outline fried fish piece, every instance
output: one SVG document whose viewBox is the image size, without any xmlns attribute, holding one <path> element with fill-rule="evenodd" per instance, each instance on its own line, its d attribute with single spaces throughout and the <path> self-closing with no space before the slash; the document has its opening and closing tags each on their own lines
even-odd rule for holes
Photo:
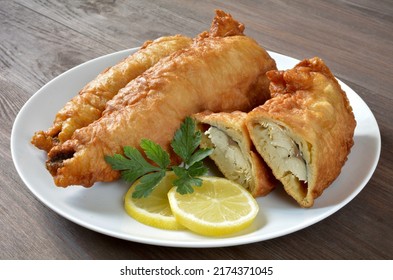
<svg viewBox="0 0 393 280">
<path fill-rule="evenodd" d="M 271 171 L 255 149 L 249 136 L 245 123 L 247 113 L 238 111 L 213 113 L 205 111 L 200 113 L 194 114 L 192 117 L 196 120 L 198 128 L 203 132 L 200 146 L 203 148 L 212 148 L 213 152 L 210 156 L 224 176 L 230 180 L 238 183 L 248 189 L 254 197 L 267 195 L 278 183 Z"/>
<path fill-rule="evenodd" d="M 107 102 L 115 96 L 127 83 L 141 74 L 156 63 L 162 58 L 176 51 L 190 46 L 193 39 L 180 35 L 162 37 L 152 41 L 146 41 L 139 50 L 112 67 L 106 69 L 90 82 L 57 113 L 52 126 L 46 131 L 39 131 L 34 134 L 31 141 L 37 148 L 44 150 L 48 152 L 53 146 L 64 142 L 70 138 L 76 129 L 87 126 L 87 125 L 100 118 Z"/>
<path fill-rule="evenodd" d="M 271 71 L 266 74 L 271 81 L 271 93 L 273 97 L 264 104 L 256 108 L 248 114 L 246 122 L 251 138 L 257 150 L 272 170 L 275 177 L 281 181 L 287 193 L 291 196 L 303 207 L 312 207 L 315 199 L 339 176 L 354 143 L 353 138 L 356 123 L 352 109 L 345 93 L 329 69 L 320 58 L 316 57 L 304 60 L 291 69 L 284 71 Z"/>
<path fill-rule="evenodd" d="M 91 186 L 98 181 L 112 181 L 119 178 L 119 172 L 114 170 L 104 161 L 104 156 L 122 152 L 123 147 L 127 145 L 138 148 L 141 140 L 146 137 L 159 144 L 170 153 L 173 161 L 178 159 L 171 153 L 170 142 L 175 132 L 186 117 L 205 110 L 218 111 L 249 110 L 265 101 L 270 96 L 266 71 L 276 69 L 275 62 L 263 48 L 254 40 L 240 32 L 232 32 L 230 36 L 222 37 L 205 34 L 197 38 L 190 48 L 178 51 L 168 57 L 162 59 L 154 66 L 132 81 L 112 100 L 107 103 L 107 107 L 102 117 L 93 123 L 74 132 L 72 139 L 52 148 L 48 155 L 47 168 L 53 176 L 56 185 L 61 186 L 76 185 Z M 233 18 L 225 14 L 226 18 L 216 23 L 233 26 L 239 26 Z M 215 26 L 215 20 L 211 26 Z"/>
</svg>

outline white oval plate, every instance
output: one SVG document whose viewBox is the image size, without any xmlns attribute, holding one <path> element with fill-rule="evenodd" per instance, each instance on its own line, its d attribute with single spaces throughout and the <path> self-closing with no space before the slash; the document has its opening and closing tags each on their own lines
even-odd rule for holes
<svg viewBox="0 0 393 280">
<path fill-rule="evenodd" d="M 67 71 L 46 84 L 29 99 L 17 115 L 13 126 L 11 138 L 11 150 L 14 163 L 19 175 L 33 194 L 46 205 L 62 216 L 82 226 L 104 234 L 126 240 L 149 244 L 178 247 L 223 247 L 257 242 L 281 236 L 300 230 L 326 218 L 347 204 L 362 190 L 372 175 L 379 159 L 381 143 L 378 125 L 372 113 L 364 101 L 348 86 L 340 82 L 347 94 L 354 111 L 357 122 L 354 139 L 355 143 L 341 174 L 316 202 L 312 209 L 302 209 L 281 189 L 277 189 L 266 197 L 256 199 L 260 207 L 260 211 L 253 225 L 238 234 L 219 238 L 206 237 L 194 234 L 186 230 L 182 231 L 162 230 L 144 225 L 129 217 L 123 209 L 123 197 L 129 187 L 124 182 L 100 183 L 89 189 L 77 186 L 69 187 L 65 189 L 56 187 L 51 176 L 45 167 L 46 154 L 32 145 L 30 140 L 35 131 L 44 130 L 50 127 L 56 113 L 87 83 L 106 67 L 113 65 L 137 49 L 129 49 L 97 58 L 82 64 Z M 291 68 L 299 61 L 270 51 L 271 56 L 276 60 L 278 70 Z"/>
</svg>

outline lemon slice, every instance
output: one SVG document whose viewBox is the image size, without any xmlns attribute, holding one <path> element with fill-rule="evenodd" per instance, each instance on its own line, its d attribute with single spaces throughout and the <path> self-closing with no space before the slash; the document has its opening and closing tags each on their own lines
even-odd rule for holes
<svg viewBox="0 0 393 280">
<path fill-rule="evenodd" d="M 237 232 L 245 228 L 251 224 L 259 211 L 259 207 L 256 201 L 248 191 L 238 184 L 223 178 L 215 177 L 201 177 L 203 182 L 201 187 L 195 187 L 193 193 L 182 195 L 176 192 L 176 187 L 172 188 L 168 194 L 169 203 L 173 214 L 179 223 L 191 230 L 201 235 L 216 236 L 229 234 Z"/>
<path fill-rule="evenodd" d="M 159 183 L 148 197 L 144 198 L 132 198 L 132 193 L 134 192 L 135 188 L 139 181 L 135 182 L 126 193 L 124 201 L 124 206 L 126 211 L 131 217 L 140 222 L 147 225 L 163 229 L 174 230 L 185 228 L 177 222 L 171 211 L 167 195 L 168 191 L 172 188 L 172 182 L 176 177 L 173 172 L 167 172 L 166 176 Z"/>
</svg>

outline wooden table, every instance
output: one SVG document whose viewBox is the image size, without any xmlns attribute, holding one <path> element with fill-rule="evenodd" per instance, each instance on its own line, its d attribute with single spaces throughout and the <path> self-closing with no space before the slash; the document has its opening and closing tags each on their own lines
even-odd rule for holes
<svg viewBox="0 0 393 280">
<path fill-rule="evenodd" d="M 393 193 L 392 189 L 393 169 L 393 131 L 392 127 L 393 87 L 393 3 L 389 0 L 373 1 L 367 0 L 325 1 L 194 1 L 72 1 L 68 4 L 58 0 L 44 1 L 31 1 L 16 0 L 2 2 L 0 6 L 0 92 L 1 135 L 0 180 L 1 184 L 0 207 L 0 259 L 356 259 L 393 259 Z M 358 93 L 374 113 L 379 125 L 382 141 L 382 151 L 379 164 L 372 178 L 362 192 L 341 210 L 317 224 L 289 235 L 259 243 L 223 248 L 190 249 L 163 247 L 136 243 L 113 238 L 82 227 L 60 216 L 40 202 L 25 186 L 14 167 L 10 151 L 10 138 L 12 126 L 16 116 L 26 101 L 45 84 L 63 72 L 81 63 L 105 54 L 141 45 L 144 41 L 166 35 L 180 33 L 190 36 L 194 36 L 209 27 L 215 8 L 223 9 L 245 24 L 247 35 L 253 37 L 267 49 L 300 59 L 316 56 L 322 57 L 336 75 Z"/>
</svg>

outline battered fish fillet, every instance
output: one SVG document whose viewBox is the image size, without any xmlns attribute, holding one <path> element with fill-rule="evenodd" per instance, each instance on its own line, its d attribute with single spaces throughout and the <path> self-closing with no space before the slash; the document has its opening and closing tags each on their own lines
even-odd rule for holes
<svg viewBox="0 0 393 280">
<path fill-rule="evenodd" d="M 270 169 L 262 159 L 251 142 L 245 123 L 247 113 L 236 111 L 230 113 L 224 112 L 214 113 L 205 111 L 192 116 L 196 121 L 199 129 L 203 132 L 200 146 L 203 148 L 212 148 L 213 152 L 210 156 L 224 176 L 229 179 L 238 183 L 248 189 L 254 197 L 267 195 L 278 183 L 274 177 Z"/>
<path fill-rule="evenodd" d="M 321 59 L 316 57 L 301 62 L 292 69 L 285 71 L 271 71 L 267 73 L 271 83 L 271 92 L 273 97 L 264 104 L 255 109 L 248 114 L 246 122 L 252 140 L 258 151 L 272 170 L 275 177 L 281 181 L 287 193 L 291 196 L 303 207 L 312 207 L 315 199 L 338 177 L 354 143 L 353 138 L 356 123 L 353 112 L 346 95 L 333 75 Z"/>
<path fill-rule="evenodd" d="M 89 83 L 57 113 L 53 125 L 46 131 L 37 131 L 30 141 L 38 148 L 48 152 L 53 146 L 60 144 L 71 138 L 72 135 L 76 129 L 87 126 L 87 125 L 100 118 L 103 111 L 108 100 L 112 99 L 127 83 L 141 74 L 156 63 L 162 58 L 176 51 L 190 46 L 193 39 L 180 35 L 162 37 L 152 41 L 148 41 L 135 53 L 129 56 L 116 65 L 105 70 Z"/>
<path fill-rule="evenodd" d="M 186 117 L 205 110 L 218 111 L 250 110 L 270 97 L 268 86 L 269 82 L 265 74 L 268 70 L 277 69 L 274 60 L 252 39 L 235 30 L 227 37 L 217 37 L 207 33 L 198 37 L 190 48 L 181 50 L 161 60 L 154 66 L 132 81 L 108 103 L 102 118 L 89 125 L 75 131 L 71 139 L 53 148 L 48 155 L 47 167 L 53 176 L 56 185 L 61 186 L 76 185 L 91 186 L 98 181 L 112 181 L 119 178 L 119 172 L 114 170 L 104 161 L 104 156 L 122 152 L 123 147 L 127 145 L 139 148 L 141 139 L 146 138 L 159 144 L 170 153 L 173 161 L 177 160 L 171 152 L 170 142 L 175 132 Z M 216 24 L 234 26 L 241 31 L 240 25 L 225 13 L 221 21 L 213 21 L 212 29 L 219 30 L 226 28 Z M 223 16 L 218 13 L 216 17 Z"/>
</svg>

